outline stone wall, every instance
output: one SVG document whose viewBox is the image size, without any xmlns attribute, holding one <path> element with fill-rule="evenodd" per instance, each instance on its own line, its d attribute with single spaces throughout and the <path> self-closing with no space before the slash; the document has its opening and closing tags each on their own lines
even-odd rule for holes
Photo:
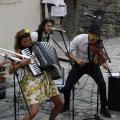
<svg viewBox="0 0 120 120">
<path fill-rule="evenodd" d="M 111 0 L 113 1 L 112 4 L 104 4 L 106 3 L 102 0 L 65 0 L 65 1 L 67 5 L 68 12 L 67 16 L 63 19 L 63 24 L 65 29 L 70 37 L 70 38 L 75 36 L 76 34 L 83 33 L 87 32 L 93 20 L 93 18 L 89 16 L 84 15 L 85 12 L 87 12 L 91 14 L 93 14 L 93 11 L 95 11 L 99 9 L 100 8 L 105 12 L 103 18 L 103 26 L 101 28 L 101 34 L 104 36 L 112 37 L 115 36 L 119 36 L 120 34 L 120 6 L 120 0 Z"/>
</svg>

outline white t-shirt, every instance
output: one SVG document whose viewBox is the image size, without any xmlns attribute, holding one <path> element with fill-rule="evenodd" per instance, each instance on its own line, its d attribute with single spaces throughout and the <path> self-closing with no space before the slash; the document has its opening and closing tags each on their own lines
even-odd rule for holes
<svg viewBox="0 0 120 120">
<path fill-rule="evenodd" d="M 30 33 L 32 42 L 36 42 L 38 39 L 38 33 L 36 32 L 32 32 Z M 49 39 L 49 43 L 51 43 L 51 45 L 55 47 L 55 45 L 54 41 L 50 38 Z"/>
<path fill-rule="evenodd" d="M 36 32 L 32 32 L 30 33 L 32 42 L 36 42 L 38 39 L 38 33 Z"/>
<path fill-rule="evenodd" d="M 71 51 L 69 52 L 74 52 L 75 50 L 76 58 L 86 60 L 84 61 L 88 62 L 88 34 L 81 34 L 77 36 L 71 41 L 69 50 Z"/>
</svg>

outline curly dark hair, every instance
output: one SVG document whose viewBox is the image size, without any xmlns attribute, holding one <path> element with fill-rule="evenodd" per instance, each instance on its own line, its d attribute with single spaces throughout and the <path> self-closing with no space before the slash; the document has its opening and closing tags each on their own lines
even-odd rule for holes
<svg viewBox="0 0 120 120">
<path fill-rule="evenodd" d="M 38 34 L 38 41 L 41 41 L 42 40 L 42 36 L 44 29 L 45 25 L 49 22 L 51 22 L 54 26 L 55 23 L 53 19 L 49 18 L 44 18 L 46 19 L 43 19 L 37 30 Z"/>
<path fill-rule="evenodd" d="M 21 40 L 24 38 L 30 37 L 30 31 L 27 29 L 23 29 L 19 31 L 18 31 L 15 36 L 15 42 L 14 47 L 15 51 L 17 51 L 22 48 L 21 44 Z"/>
</svg>

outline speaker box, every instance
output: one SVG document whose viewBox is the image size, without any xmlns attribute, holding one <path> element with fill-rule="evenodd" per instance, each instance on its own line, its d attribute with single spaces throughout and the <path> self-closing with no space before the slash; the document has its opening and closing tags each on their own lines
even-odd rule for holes
<svg viewBox="0 0 120 120">
<path fill-rule="evenodd" d="M 108 109 L 115 111 L 120 111 L 120 77 L 109 77 L 108 86 Z"/>
</svg>

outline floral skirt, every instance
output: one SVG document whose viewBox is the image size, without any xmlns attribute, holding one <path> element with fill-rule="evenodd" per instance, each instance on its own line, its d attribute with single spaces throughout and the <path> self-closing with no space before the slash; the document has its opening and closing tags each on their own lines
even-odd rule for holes
<svg viewBox="0 0 120 120">
<path fill-rule="evenodd" d="M 21 84 L 22 89 L 26 100 L 28 105 L 38 103 L 40 103 L 46 100 L 59 94 L 59 92 L 56 86 L 54 81 L 50 79 L 49 78 L 45 72 L 44 74 L 43 74 L 38 77 L 34 77 L 27 75 L 26 74 L 23 80 L 22 80 L 20 84 Z"/>
</svg>

